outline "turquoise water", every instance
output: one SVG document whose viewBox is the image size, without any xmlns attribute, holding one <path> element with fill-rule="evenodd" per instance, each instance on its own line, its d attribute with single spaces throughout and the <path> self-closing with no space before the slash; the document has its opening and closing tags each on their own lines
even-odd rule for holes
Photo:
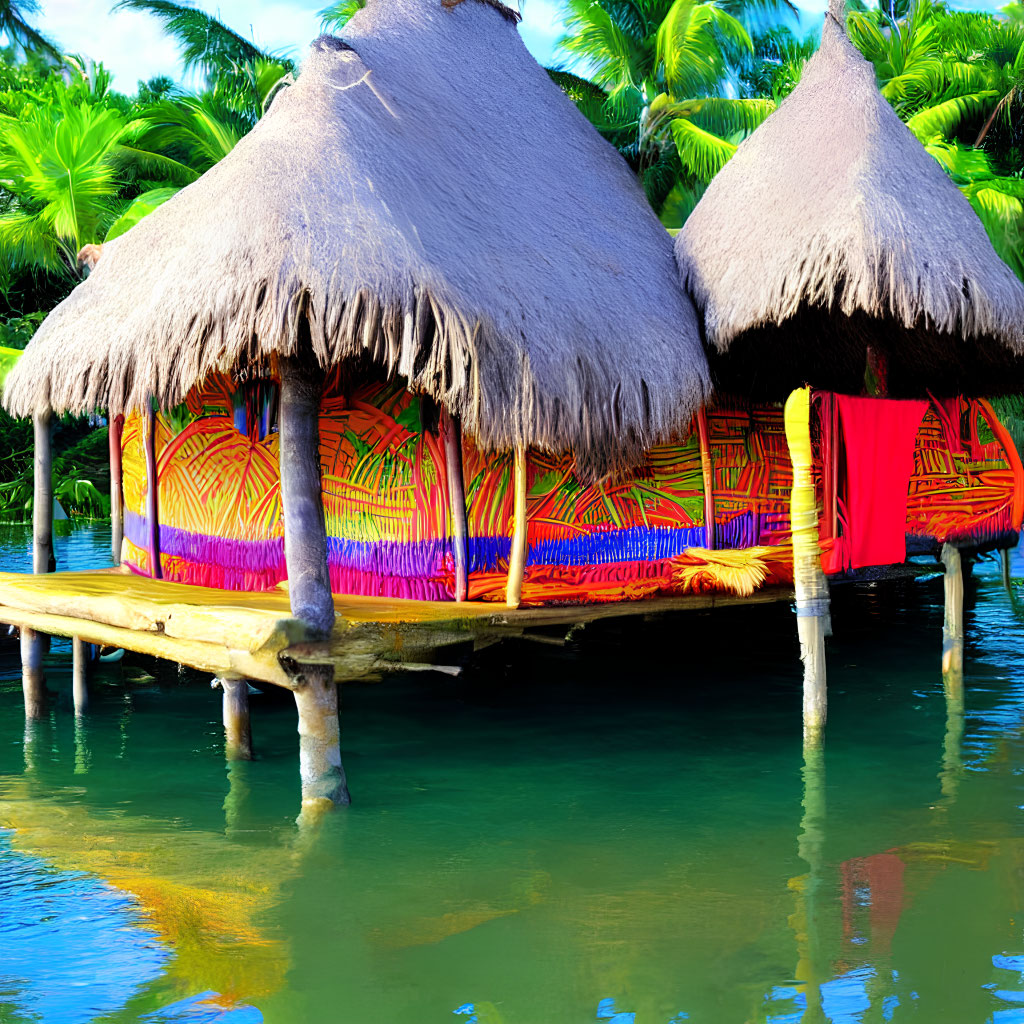
<svg viewBox="0 0 1024 1024">
<path fill-rule="evenodd" d="M 805 762 L 801 747 L 799 674 L 792 614 L 785 606 L 723 610 L 660 622 L 590 626 L 565 649 L 530 644 L 490 647 L 460 679 L 419 674 L 343 688 L 343 745 L 354 804 L 313 830 L 298 830 L 297 738 L 289 696 L 272 690 L 252 698 L 255 762 L 225 764 L 218 696 L 206 679 L 142 660 L 107 666 L 95 681 L 89 717 L 78 726 L 72 716 L 67 645 L 55 645 L 47 670 L 54 697 L 49 719 L 25 731 L 15 650 L 0 653 L 0 836 L 0 1021 L 405 1024 L 680 1024 L 917 1021 L 933 1024 L 1024 1023 L 1024 631 L 1000 586 L 997 565 L 981 562 L 969 611 L 965 708 L 945 699 L 940 678 L 941 580 L 836 590 L 830 652 L 830 716 L 825 756 Z M 61 568 L 104 563 L 106 536 L 81 529 L 59 542 Z M 2 568 L 26 567 L 27 537 L 12 532 L 0 537 Z"/>
</svg>

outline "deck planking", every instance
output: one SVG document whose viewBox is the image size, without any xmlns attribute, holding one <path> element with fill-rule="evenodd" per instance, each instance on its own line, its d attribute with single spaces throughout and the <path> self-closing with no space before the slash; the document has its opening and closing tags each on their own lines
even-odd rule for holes
<svg viewBox="0 0 1024 1024">
<path fill-rule="evenodd" d="M 287 586 L 256 593 L 222 590 L 147 578 L 115 568 L 32 575 L 0 572 L 0 622 L 116 647 L 179 662 L 215 675 L 248 678 L 294 689 L 297 685 L 296 665 L 307 662 L 336 664 L 339 680 L 363 677 L 411 662 L 430 661 L 435 651 L 451 644 L 521 635 L 531 629 L 577 625 L 601 619 L 793 600 L 791 587 L 767 587 L 747 597 L 717 594 L 649 598 L 623 602 L 511 608 L 492 602 L 444 602 L 346 595 L 334 596 L 337 621 L 329 642 L 311 642 L 302 624 L 291 617 Z"/>
</svg>

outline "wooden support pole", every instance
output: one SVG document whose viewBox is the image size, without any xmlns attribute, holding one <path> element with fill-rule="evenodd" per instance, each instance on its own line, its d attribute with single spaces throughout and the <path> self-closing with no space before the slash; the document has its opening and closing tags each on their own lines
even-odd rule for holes
<svg viewBox="0 0 1024 1024">
<path fill-rule="evenodd" d="M 520 446 L 515 449 L 513 465 L 513 488 L 514 492 L 513 515 L 513 526 L 506 592 L 506 605 L 510 608 L 517 608 L 521 602 L 522 586 L 525 570 L 527 540 L 526 485 L 526 447 Z"/>
<path fill-rule="evenodd" d="M 949 692 L 962 687 L 963 679 L 964 641 L 965 636 L 963 610 L 964 590 L 960 550 L 951 544 L 946 542 L 942 548 L 941 557 L 944 567 L 944 618 L 942 667 L 944 684 Z"/>
<path fill-rule="evenodd" d="M 821 742 L 827 714 L 826 668 L 824 643 L 829 619 L 828 587 L 821 567 L 817 508 L 812 468 L 812 453 L 810 437 L 810 390 L 806 387 L 794 391 L 788 398 L 785 408 L 785 428 L 793 470 L 790 513 L 793 544 L 794 580 L 798 634 L 804 671 L 803 690 L 804 744 L 813 746 Z"/>
<path fill-rule="evenodd" d="M 51 573 L 55 568 L 52 535 L 53 510 L 52 453 L 52 414 L 48 411 L 33 415 L 34 455 L 33 519 L 33 574 Z M 30 721 L 44 717 L 46 707 L 45 677 L 43 667 L 43 656 L 48 647 L 48 636 L 30 628 L 22 628 L 20 634 L 23 691 L 26 719 Z"/>
<path fill-rule="evenodd" d="M 293 691 L 299 718 L 298 729 L 300 740 L 300 769 L 302 788 L 302 820 L 336 805 L 349 805 L 350 799 L 345 772 L 341 760 L 337 686 L 334 680 L 334 666 L 327 663 L 302 666 L 302 685 Z"/>
<path fill-rule="evenodd" d="M 76 635 L 72 640 L 72 663 L 73 699 L 76 716 L 81 716 L 86 712 L 88 705 L 88 680 L 90 665 L 91 646 Z"/>
<path fill-rule="evenodd" d="M 291 610 L 294 617 L 306 624 L 314 639 L 325 639 L 333 629 L 335 617 L 328 567 L 328 549 L 323 507 L 318 423 L 322 376 L 315 368 L 311 358 L 281 357 L 278 363 L 281 386 L 279 414 L 281 491 L 284 519 L 285 553 Z"/>
<path fill-rule="evenodd" d="M 120 564 L 122 559 L 123 533 L 123 504 L 122 437 L 124 417 L 120 415 L 109 418 L 108 427 L 109 455 L 111 484 L 110 491 L 111 513 L 111 553 L 114 564 Z"/>
<path fill-rule="evenodd" d="M 47 703 L 46 697 L 45 678 L 42 661 L 45 645 L 45 637 L 33 629 L 22 627 L 20 633 L 23 693 L 26 719 L 31 721 L 44 717 Z"/>
<path fill-rule="evenodd" d="M 160 559 L 160 539 L 157 460 L 155 447 L 156 441 L 156 413 L 151 400 L 146 409 L 145 453 L 147 485 L 146 496 L 146 515 L 148 534 L 148 550 L 151 574 L 154 579 L 162 579 L 162 569 Z"/>
<path fill-rule="evenodd" d="M 706 548 L 714 550 L 716 546 L 715 530 L 715 507 L 713 487 L 713 466 L 709 443 L 709 433 L 705 408 L 701 407 L 697 414 L 698 435 L 700 448 L 704 495 L 704 517 L 706 537 L 705 542 Z"/>
<path fill-rule="evenodd" d="M 53 508 L 54 499 L 52 476 L 52 415 L 48 412 L 33 416 L 34 451 L 33 534 L 33 573 L 40 574 L 54 571 L 55 565 L 52 536 Z"/>
<path fill-rule="evenodd" d="M 455 571 L 455 598 L 458 603 L 468 599 L 468 529 L 464 487 L 461 424 L 458 418 L 450 415 L 447 410 L 441 409 L 441 426 L 446 458 L 447 491 L 452 525 L 452 542 Z"/>
<path fill-rule="evenodd" d="M 1000 553 L 1001 557 L 1001 574 L 1002 584 L 1005 590 L 1010 594 L 1012 585 L 1011 564 L 1011 549 L 1007 548 L 1003 548 Z"/>
<path fill-rule="evenodd" d="M 252 760 L 252 745 L 248 685 L 245 679 L 231 678 L 222 678 L 213 682 L 219 682 L 223 692 L 223 722 L 225 733 L 225 751 L 228 760 Z"/>
</svg>

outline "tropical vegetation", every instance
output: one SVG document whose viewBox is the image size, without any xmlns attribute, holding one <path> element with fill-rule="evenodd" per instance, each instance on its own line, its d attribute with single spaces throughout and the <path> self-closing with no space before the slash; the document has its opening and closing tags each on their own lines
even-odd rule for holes
<svg viewBox="0 0 1024 1024">
<path fill-rule="evenodd" d="M 85 56 L 66 53 L 35 26 L 40 11 L 35 0 L 0 0 L 0 128 L 0 374 L 27 342 L 41 320 L 83 277 L 77 257 L 82 247 L 118 236 L 224 157 L 250 129 L 297 69 L 289 55 L 265 49 L 188 0 L 115 0 L 112 7 L 148 13 L 179 43 L 184 85 L 162 76 L 138 83 L 133 93 L 117 91 L 106 68 Z M 550 75 L 634 169 L 652 205 L 668 228 L 677 229 L 740 142 L 790 93 L 817 44 L 818 29 L 787 0 L 562 0 L 564 30 Z M 884 96 L 970 200 L 1003 258 L 1024 278 L 1024 0 L 1016 0 L 998 14 L 955 10 L 939 0 L 889 0 L 880 9 L 850 0 L 848 22 L 851 39 L 873 64 Z M 22 487 L 29 428 L 0 414 L 0 433 L 12 454 L 0 472 L 0 516 L 24 515 L 27 495 Z M 78 454 L 62 465 L 74 481 L 87 480 L 80 446 L 88 431 L 78 422 L 60 427 L 57 441 Z M 326 30 L 338 31 L 366 0 L 341 0 L 320 12 Z M 94 513 L 101 510 L 83 486 L 62 488 L 69 512 Z"/>
</svg>

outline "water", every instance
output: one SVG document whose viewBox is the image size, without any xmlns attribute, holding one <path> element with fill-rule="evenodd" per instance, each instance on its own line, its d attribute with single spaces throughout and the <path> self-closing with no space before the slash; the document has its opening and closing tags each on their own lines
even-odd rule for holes
<svg viewBox="0 0 1024 1024">
<path fill-rule="evenodd" d="M 794 1022 L 1024 1023 L 1024 629 L 1010 610 L 993 563 L 981 564 L 968 629 L 966 711 L 946 703 L 940 681 L 941 581 L 836 591 L 830 659 L 830 717 L 825 758 L 804 763 L 799 736 L 799 676 L 792 616 L 785 606 L 724 610 L 658 624 L 594 625 L 566 650 L 539 645 L 490 648 L 461 680 L 414 675 L 343 689 L 345 763 L 356 803 L 311 832 L 299 831 L 295 715 L 287 694 L 271 690 L 252 699 L 256 762 L 224 764 L 218 694 L 201 679 L 126 658 L 96 679 L 88 719 L 77 727 L 71 709 L 67 647 L 56 647 L 47 671 L 56 697 L 50 719 L 25 732 L 15 651 L 0 654 L 0 970 L 0 1021 L 399 1024 L 729 1024 Z M 103 563 L 107 539 L 101 531 L 79 530 L 58 542 L 62 569 Z M 4 568 L 26 567 L 27 537 L 15 531 L 0 538 Z"/>
</svg>

